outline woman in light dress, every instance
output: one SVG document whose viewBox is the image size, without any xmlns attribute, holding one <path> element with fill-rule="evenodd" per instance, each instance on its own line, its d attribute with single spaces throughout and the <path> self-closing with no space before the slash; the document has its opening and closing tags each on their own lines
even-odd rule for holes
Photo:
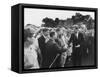
<svg viewBox="0 0 100 77">
<path fill-rule="evenodd" d="M 33 34 L 29 31 L 31 30 L 28 29 L 24 30 L 24 69 L 39 69 L 40 67 L 38 59 L 38 54 L 39 56 L 40 52 L 37 39 L 33 37 Z"/>
</svg>

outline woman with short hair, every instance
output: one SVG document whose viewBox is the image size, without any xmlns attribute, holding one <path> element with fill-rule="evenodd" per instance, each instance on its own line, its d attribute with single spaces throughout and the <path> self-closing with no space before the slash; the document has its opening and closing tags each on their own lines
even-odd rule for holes
<svg viewBox="0 0 100 77">
<path fill-rule="evenodd" d="M 38 51 L 39 53 L 38 43 L 37 39 L 33 37 L 33 33 L 31 33 L 30 29 L 25 29 L 24 32 L 24 69 L 36 69 L 41 67 L 39 67 L 38 58 Z"/>
</svg>

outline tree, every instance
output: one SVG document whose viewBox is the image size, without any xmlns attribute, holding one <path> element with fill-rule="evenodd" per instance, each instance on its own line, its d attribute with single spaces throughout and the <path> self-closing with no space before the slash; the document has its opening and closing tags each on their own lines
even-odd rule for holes
<svg viewBox="0 0 100 77">
<path fill-rule="evenodd" d="M 42 26 L 47 27 L 52 27 L 52 28 L 57 26 L 59 19 L 57 17 L 54 21 L 52 18 L 45 17 L 47 18 L 45 18 L 41 21 L 44 22 L 44 25 Z"/>
<path fill-rule="evenodd" d="M 73 20 L 73 24 L 82 23 L 84 23 L 86 25 L 87 29 L 93 29 L 94 27 L 94 21 L 90 15 L 83 15 L 79 13 L 76 13 L 74 17 L 73 15 L 71 19 Z"/>
<path fill-rule="evenodd" d="M 55 18 L 55 25 L 57 26 L 58 25 L 60 20 L 58 19 L 60 18 Z"/>
</svg>

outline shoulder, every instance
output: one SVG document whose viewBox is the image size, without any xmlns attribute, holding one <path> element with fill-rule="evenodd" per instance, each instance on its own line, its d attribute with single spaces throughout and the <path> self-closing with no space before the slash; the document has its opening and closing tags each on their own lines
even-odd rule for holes
<svg viewBox="0 0 100 77">
<path fill-rule="evenodd" d="M 40 40 L 44 38 L 45 37 L 41 36 L 37 39 Z"/>
<path fill-rule="evenodd" d="M 38 45 L 38 39 L 37 38 L 33 38 L 33 43 L 34 45 Z"/>
<path fill-rule="evenodd" d="M 72 32 L 71 37 L 75 36 L 75 33 L 73 33 Z"/>
<path fill-rule="evenodd" d="M 75 33 L 70 34 L 73 35 L 75 35 Z"/>
<path fill-rule="evenodd" d="M 51 46 L 55 45 L 55 42 L 52 41 L 54 40 L 49 39 L 48 43 L 47 41 L 47 47 L 48 45 Z"/>
<path fill-rule="evenodd" d="M 83 34 L 79 32 L 79 35 L 83 36 Z"/>
<path fill-rule="evenodd" d="M 48 44 L 52 44 L 53 42 L 50 38 L 47 43 Z"/>
<path fill-rule="evenodd" d="M 46 49 L 50 49 L 51 48 L 53 44 L 51 40 L 49 40 L 46 44 L 46 46 L 45 44 Z"/>
<path fill-rule="evenodd" d="M 59 41 L 59 39 L 54 40 L 58 43 Z"/>
</svg>

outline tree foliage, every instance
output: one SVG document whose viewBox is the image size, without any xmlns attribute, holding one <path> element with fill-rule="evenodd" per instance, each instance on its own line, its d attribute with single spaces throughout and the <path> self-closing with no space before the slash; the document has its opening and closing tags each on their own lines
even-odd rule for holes
<svg viewBox="0 0 100 77">
<path fill-rule="evenodd" d="M 76 14 L 71 17 L 72 18 L 67 18 L 64 20 L 60 20 L 59 18 L 55 18 L 54 20 L 51 18 L 46 17 L 41 21 L 45 24 L 42 26 L 47 27 L 53 27 L 51 28 L 55 27 L 58 27 L 60 24 L 60 26 L 69 27 L 73 26 L 73 25 L 78 23 L 82 23 L 86 25 L 87 29 L 93 29 L 94 27 L 94 21 L 90 15 L 83 15 L 80 13 L 76 13 Z"/>
</svg>

